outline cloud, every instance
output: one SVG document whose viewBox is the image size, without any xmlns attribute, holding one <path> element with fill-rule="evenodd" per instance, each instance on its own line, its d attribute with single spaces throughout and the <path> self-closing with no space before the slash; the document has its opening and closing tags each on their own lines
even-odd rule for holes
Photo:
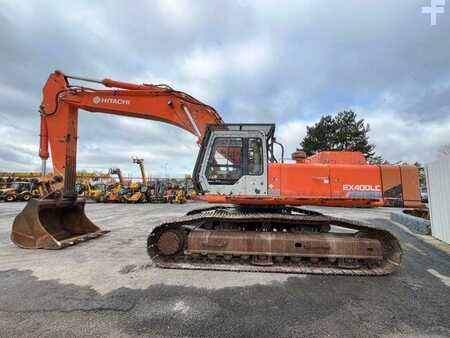
<svg viewBox="0 0 450 338">
<path fill-rule="evenodd" d="M 404 119 L 399 116 L 397 112 L 386 110 L 380 110 L 378 111 L 373 111 L 362 114 L 371 127 L 371 132 L 369 133 L 371 140 L 376 146 L 377 153 L 382 154 L 385 158 L 391 162 L 403 161 L 411 163 L 417 162 L 424 163 L 428 163 L 434 160 L 438 155 L 439 148 L 450 140 L 450 115 L 437 120 L 433 119 L 422 121 Z"/>
<path fill-rule="evenodd" d="M 283 144 L 285 152 L 284 155 L 284 160 L 291 160 L 291 153 L 295 151 L 297 148 L 301 148 L 300 142 L 306 134 L 306 126 L 308 125 L 307 121 L 298 120 L 294 120 L 282 124 L 278 126 L 276 134 L 277 136 L 277 141 Z M 277 159 L 281 158 L 279 150 L 276 154 Z"/>
<path fill-rule="evenodd" d="M 129 82 L 165 83 L 191 94 L 216 108 L 226 122 L 253 122 L 276 123 L 278 139 L 285 143 L 287 157 L 295 150 L 306 131 L 306 125 L 313 124 L 324 114 L 332 114 L 345 109 L 353 109 L 371 124 L 371 139 L 380 154 L 392 161 L 432 161 L 440 144 L 449 143 L 450 75 L 450 9 L 438 17 L 438 26 L 430 26 L 428 16 L 421 13 L 422 0 L 413 0 L 406 2 L 341 0 L 332 2 L 239 0 L 234 2 L 205 1 L 141 1 L 125 7 L 118 1 L 91 2 L 87 1 L 69 2 L 60 7 L 51 1 L 25 3 L 5 0 L 0 8 L 0 61 L 2 68 L 0 75 L 0 125 L 4 140 L 0 146 L 0 169 L 32 170 L 39 166 L 37 154 L 39 116 L 37 110 L 41 100 L 41 90 L 49 73 L 58 68 L 70 74 L 96 78 L 108 77 Z M 198 148 L 192 135 L 162 123 L 80 112 L 78 165 L 81 169 L 106 171 L 110 166 L 120 166 L 124 171 L 138 175 L 137 167 L 131 163 L 131 156 L 143 156 L 149 172 L 181 176 L 192 170 Z"/>
</svg>

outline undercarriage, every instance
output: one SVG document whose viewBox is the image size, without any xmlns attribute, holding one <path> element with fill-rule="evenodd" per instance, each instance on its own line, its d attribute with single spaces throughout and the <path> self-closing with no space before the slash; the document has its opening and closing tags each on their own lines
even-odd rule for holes
<svg viewBox="0 0 450 338">
<path fill-rule="evenodd" d="M 398 240 L 388 231 L 355 221 L 331 217 L 316 212 L 294 207 L 268 208 L 243 207 L 225 207 L 221 206 L 194 210 L 182 217 L 161 224 L 155 228 L 149 236 L 147 246 L 149 255 L 156 265 L 162 268 L 262 272 L 300 273 L 346 275 L 385 275 L 394 272 L 400 265 L 402 252 Z"/>
</svg>

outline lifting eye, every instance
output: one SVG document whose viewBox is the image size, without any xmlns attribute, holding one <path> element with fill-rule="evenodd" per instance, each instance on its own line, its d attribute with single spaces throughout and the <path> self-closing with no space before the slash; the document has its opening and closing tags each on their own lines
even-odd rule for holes
<svg viewBox="0 0 450 338">
<path fill-rule="evenodd" d="M 302 243 L 298 242 L 296 244 L 295 242 L 295 247 L 298 248 L 302 247 Z"/>
</svg>

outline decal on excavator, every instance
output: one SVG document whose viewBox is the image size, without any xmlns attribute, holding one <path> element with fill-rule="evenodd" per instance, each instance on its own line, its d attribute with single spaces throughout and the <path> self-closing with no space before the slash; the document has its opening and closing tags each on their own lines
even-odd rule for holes
<svg viewBox="0 0 450 338">
<path fill-rule="evenodd" d="M 381 187 L 380 185 L 366 185 L 354 184 L 356 185 L 348 184 L 343 184 L 343 191 L 346 191 L 346 197 L 349 198 L 363 199 L 368 198 L 370 199 L 375 198 L 382 198 L 382 194 Z"/>
<path fill-rule="evenodd" d="M 108 97 L 104 97 L 94 96 L 92 100 L 94 104 L 98 104 L 103 103 L 109 104 L 126 105 L 130 105 L 130 100 L 117 98 Z"/>
<path fill-rule="evenodd" d="M 355 184 L 357 185 L 347 184 L 343 184 L 343 190 L 346 191 L 355 191 L 374 192 L 381 192 L 381 186 L 379 185 L 361 185 Z"/>
</svg>

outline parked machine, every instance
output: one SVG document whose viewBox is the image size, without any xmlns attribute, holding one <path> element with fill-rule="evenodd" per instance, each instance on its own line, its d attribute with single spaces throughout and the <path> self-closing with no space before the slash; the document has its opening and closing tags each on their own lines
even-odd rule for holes
<svg viewBox="0 0 450 338">
<path fill-rule="evenodd" d="M 121 173 L 119 168 L 118 172 L 120 184 L 120 190 L 118 186 L 115 190 L 118 190 L 118 201 L 122 203 L 140 203 L 146 201 L 146 197 L 147 187 L 146 183 L 130 182 L 129 184 L 125 184 L 124 180 Z M 143 182 L 146 182 L 145 178 L 145 174 L 143 174 Z"/>
<path fill-rule="evenodd" d="M 79 198 L 80 197 L 84 197 L 89 200 L 91 200 L 97 202 L 104 202 L 104 200 L 106 192 L 106 184 L 105 184 L 101 182 L 96 182 L 96 184 L 86 181 L 81 181 L 83 182 L 76 183 L 75 186 L 75 190 Z"/>
<path fill-rule="evenodd" d="M 45 169 L 45 160 L 49 157 L 48 143 L 51 147 L 54 171 L 64 175 L 64 188 L 60 195 L 42 200 L 31 200 L 22 213 L 14 220 L 11 239 L 20 246 L 30 248 L 60 248 L 104 234 L 84 214 L 84 200 L 77 198 L 75 190 L 77 127 L 78 109 L 166 122 L 184 129 L 198 136 L 200 148 L 193 175 L 194 186 L 203 200 L 214 203 L 227 203 L 235 206 L 217 206 L 192 211 L 180 219 L 164 222 L 156 227 L 148 237 L 147 250 L 154 262 L 160 267 L 171 268 L 360 275 L 384 275 L 395 271 L 401 263 L 401 249 L 397 239 L 388 231 L 355 221 L 335 218 L 300 208 L 303 205 L 318 205 L 372 207 L 387 205 L 410 206 L 421 206 L 417 173 L 412 166 L 389 166 L 367 165 L 360 153 L 321 153 L 309 158 L 302 157 L 295 163 L 284 163 L 275 159 L 274 148 L 280 146 L 274 135 L 274 124 L 225 124 L 214 109 L 189 95 L 175 90 L 165 85 L 133 84 L 109 80 L 93 80 L 66 75 L 58 71 L 50 75 L 43 91 L 43 101 L 41 107 L 40 155 Z M 69 85 L 70 78 L 99 83 L 114 90 L 100 90 Z"/>
<path fill-rule="evenodd" d="M 177 196 L 171 192 L 169 193 L 167 187 L 167 183 L 161 180 L 157 180 L 152 184 L 150 185 L 145 173 L 144 159 L 133 158 L 133 163 L 138 164 L 140 170 L 142 181 L 141 191 L 145 196 L 145 202 L 152 203 L 164 203 L 173 202 Z"/>
<path fill-rule="evenodd" d="M 144 159 L 133 158 L 133 163 L 138 164 L 141 173 L 142 183 L 133 182 L 129 190 L 129 195 L 124 195 L 125 201 L 128 203 L 138 203 L 147 202 L 148 184 L 145 172 L 144 165 Z"/>
<path fill-rule="evenodd" d="M 148 187 L 148 182 L 145 171 L 144 163 L 144 159 L 134 158 L 132 158 L 133 163 L 138 165 L 139 167 L 140 172 L 142 180 L 142 186 Z"/>
<path fill-rule="evenodd" d="M 148 193 L 147 198 L 147 199 L 149 203 L 167 203 L 169 202 L 167 194 L 167 182 L 164 180 L 159 179 L 155 179 L 150 185 L 149 195 Z"/>
<path fill-rule="evenodd" d="M 38 182 L 37 180 L 33 180 L 29 181 L 15 181 L 11 183 L 9 188 L 0 189 L 0 201 L 3 200 L 7 202 L 20 201 L 29 201 L 33 197 L 39 197 Z"/>
<path fill-rule="evenodd" d="M 195 200 L 197 196 L 197 193 L 194 188 L 192 177 L 191 175 L 185 175 L 183 190 L 184 188 L 186 192 L 186 199 L 189 200 Z"/>
<path fill-rule="evenodd" d="M 120 168 L 110 168 L 109 170 L 109 174 L 112 175 L 117 175 L 119 180 L 119 182 L 110 185 L 105 193 L 104 202 L 108 203 L 115 202 L 120 202 L 120 200 L 121 194 L 126 186 L 126 183 L 124 179 L 121 171 Z"/>
<path fill-rule="evenodd" d="M 1 177 L 0 178 L 0 190 L 8 188 L 11 182 L 10 183 L 10 178 L 8 177 L 5 178 Z"/>
<path fill-rule="evenodd" d="M 127 187 L 123 187 L 120 193 L 120 200 L 118 200 L 122 203 L 141 203 L 146 201 L 146 187 L 143 187 L 140 183 L 134 182 L 133 182 Z"/>
<path fill-rule="evenodd" d="M 174 198 L 171 201 L 171 203 L 180 204 L 182 204 L 186 203 L 187 199 L 187 195 L 186 190 L 182 188 L 178 188 L 175 192 Z"/>
</svg>

